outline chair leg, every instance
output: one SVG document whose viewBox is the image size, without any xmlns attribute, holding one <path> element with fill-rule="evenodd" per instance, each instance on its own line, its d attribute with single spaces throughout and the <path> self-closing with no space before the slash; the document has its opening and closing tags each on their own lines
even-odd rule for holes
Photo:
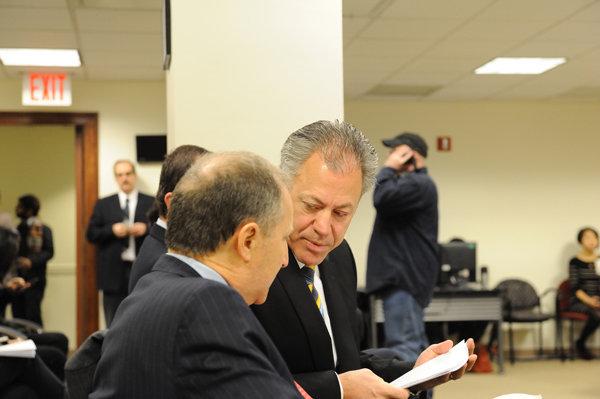
<svg viewBox="0 0 600 399">
<path fill-rule="evenodd" d="M 542 323 L 538 323 L 539 335 L 538 353 L 538 357 L 542 357 L 543 355 L 543 342 Z"/>
<path fill-rule="evenodd" d="M 513 337 L 512 322 L 509 322 L 509 338 L 510 356 L 510 360 L 511 364 L 514 364 L 515 360 L 514 346 Z"/>
<path fill-rule="evenodd" d="M 569 347 L 570 360 L 574 360 L 575 359 L 574 348 L 574 320 L 571 319 L 570 322 L 569 342 L 570 349 Z"/>
</svg>

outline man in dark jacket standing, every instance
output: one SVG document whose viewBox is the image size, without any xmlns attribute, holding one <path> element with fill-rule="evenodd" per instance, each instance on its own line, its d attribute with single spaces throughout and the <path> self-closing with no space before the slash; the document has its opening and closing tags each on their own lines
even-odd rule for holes
<svg viewBox="0 0 600 399">
<path fill-rule="evenodd" d="M 134 166 L 130 161 L 120 160 L 115 163 L 114 168 L 115 179 L 119 187 L 119 192 L 111 196 L 98 200 L 96 204 L 88 226 L 87 237 L 90 242 L 98 245 L 97 285 L 99 290 L 103 290 L 103 302 L 106 321 L 106 326 L 109 327 L 120 303 L 127 296 L 129 278 L 132 264 L 148 232 L 148 223 L 146 214 L 154 202 L 154 198 L 138 192 L 136 185 L 137 177 Z"/>
<path fill-rule="evenodd" d="M 17 259 L 18 271 L 18 276 L 23 278 L 26 283 L 26 287 L 14 293 L 12 301 L 12 311 L 14 317 L 25 319 L 43 325 L 41 314 L 41 303 L 44 295 L 46 284 L 46 274 L 47 262 L 54 256 L 54 249 L 51 229 L 38 218 L 40 206 L 39 200 L 34 195 L 25 195 L 19 198 L 16 208 L 16 214 L 22 220 L 17 229 L 20 235 L 19 255 Z"/>
<path fill-rule="evenodd" d="M 380 293 L 383 298 L 385 322 L 385 347 L 392 349 L 404 360 L 415 360 L 428 345 L 424 324 L 424 310 L 430 301 L 437 278 L 438 268 L 438 197 L 436 185 L 428 174 L 425 165 L 427 154 L 427 144 L 419 135 L 404 132 L 393 139 L 383 141 L 384 145 L 392 148 L 382 169 L 377 176 L 374 194 L 374 203 L 377 213 L 368 252 L 367 291 Z"/>
</svg>

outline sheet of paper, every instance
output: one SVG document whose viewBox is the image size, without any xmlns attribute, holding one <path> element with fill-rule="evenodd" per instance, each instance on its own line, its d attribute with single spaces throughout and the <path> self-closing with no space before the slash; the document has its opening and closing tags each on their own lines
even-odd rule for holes
<svg viewBox="0 0 600 399">
<path fill-rule="evenodd" d="M 454 346 L 450 351 L 431 360 L 414 369 L 390 383 L 397 387 L 404 388 L 408 388 L 451 372 L 458 370 L 467 362 L 469 355 L 467 346 L 464 340 Z"/>
<path fill-rule="evenodd" d="M 17 343 L 5 345 L 0 346 L 0 356 L 7 357 L 35 358 L 36 352 L 36 347 L 35 343 L 31 340 L 27 340 Z"/>
<path fill-rule="evenodd" d="M 542 399 L 542 395 L 530 395 L 518 393 L 514 393 L 516 394 L 510 394 L 504 395 L 494 398 L 495 399 Z"/>
</svg>

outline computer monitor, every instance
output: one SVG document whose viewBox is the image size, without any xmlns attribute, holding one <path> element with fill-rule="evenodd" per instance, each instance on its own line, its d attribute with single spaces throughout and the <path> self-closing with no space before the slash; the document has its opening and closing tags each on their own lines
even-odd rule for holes
<svg viewBox="0 0 600 399">
<path fill-rule="evenodd" d="M 439 255 L 440 263 L 440 269 L 438 277 L 438 286 L 465 286 L 469 282 L 476 282 L 476 243 L 472 242 L 450 242 L 448 243 L 440 243 L 440 251 Z"/>
</svg>

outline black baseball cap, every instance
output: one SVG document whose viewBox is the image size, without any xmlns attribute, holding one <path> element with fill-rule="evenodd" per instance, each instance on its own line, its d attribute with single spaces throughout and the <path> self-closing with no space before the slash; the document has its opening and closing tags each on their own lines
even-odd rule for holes
<svg viewBox="0 0 600 399">
<path fill-rule="evenodd" d="M 427 153 L 428 147 L 426 143 L 423 138 L 418 135 L 413 133 L 406 132 L 399 135 L 392 139 L 382 140 L 383 144 L 388 147 L 396 147 L 405 144 L 425 158 L 427 157 Z"/>
</svg>

